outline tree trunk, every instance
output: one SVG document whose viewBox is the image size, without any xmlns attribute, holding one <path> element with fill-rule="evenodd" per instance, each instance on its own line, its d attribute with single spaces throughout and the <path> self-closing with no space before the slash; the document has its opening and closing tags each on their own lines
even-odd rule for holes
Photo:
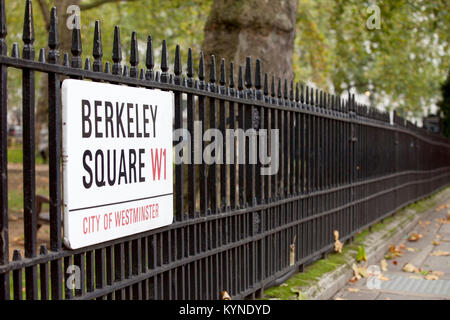
<svg viewBox="0 0 450 320">
<path fill-rule="evenodd" d="M 262 59 L 263 71 L 273 75 L 290 80 L 294 78 L 292 63 L 298 0 L 214 0 L 210 14 L 204 28 L 205 35 L 202 47 L 206 57 L 212 54 L 216 55 L 216 61 L 224 57 L 229 64 L 230 60 L 237 65 L 245 63 L 246 56 L 251 56 L 254 64 L 256 58 Z"/>
<path fill-rule="evenodd" d="M 59 41 L 60 61 L 61 63 L 65 52 L 70 53 L 72 38 L 72 31 L 67 28 L 66 21 L 69 15 L 66 13 L 68 5 L 79 5 L 81 0 L 55 0 L 53 3 L 57 11 L 59 35 Z M 47 126 L 48 110 L 48 85 L 47 74 L 43 74 L 41 80 L 42 85 L 39 92 L 36 109 L 36 121 L 35 128 L 36 146 L 39 146 L 40 136 L 40 131 Z M 49 25 L 50 7 L 41 6 L 41 11 L 46 21 L 48 31 Z M 48 48 L 46 51 L 48 55 Z"/>
</svg>

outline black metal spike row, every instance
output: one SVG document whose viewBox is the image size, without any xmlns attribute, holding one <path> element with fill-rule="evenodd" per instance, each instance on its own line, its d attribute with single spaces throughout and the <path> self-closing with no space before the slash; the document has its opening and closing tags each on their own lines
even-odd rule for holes
<svg viewBox="0 0 450 320">
<path fill-rule="evenodd" d="M 72 39 L 71 54 L 72 52 L 71 66 L 74 68 L 82 68 L 82 56 L 81 58 L 82 50 L 81 32 L 80 27 L 80 17 L 77 15 L 75 15 L 75 23 L 74 27 L 72 31 Z"/>
<path fill-rule="evenodd" d="M 138 70 L 139 58 L 138 45 L 137 34 L 134 30 L 131 35 L 131 39 L 130 58 L 129 60 L 130 64 L 130 77 L 135 78 L 139 77 L 138 76 Z"/>
<path fill-rule="evenodd" d="M 96 72 L 102 72 L 103 68 L 103 64 L 102 60 L 103 54 L 102 40 L 101 36 L 100 21 L 98 20 L 96 21 L 95 22 L 94 34 L 93 45 L 93 55 L 94 59 L 93 66 L 93 71 Z"/>
<path fill-rule="evenodd" d="M 166 40 L 163 40 L 162 42 L 161 61 L 161 68 L 160 81 L 164 83 L 167 83 L 168 81 L 168 75 L 167 73 L 169 69 L 168 62 L 167 47 Z"/>
</svg>

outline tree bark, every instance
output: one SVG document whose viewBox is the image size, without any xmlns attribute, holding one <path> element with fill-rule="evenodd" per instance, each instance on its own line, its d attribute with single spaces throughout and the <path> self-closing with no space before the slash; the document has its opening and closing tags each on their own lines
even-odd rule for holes
<svg viewBox="0 0 450 320">
<path fill-rule="evenodd" d="M 204 28 L 205 35 L 202 47 L 206 57 L 212 54 L 216 55 L 216 61 L 221 58 L 225 58 L 227 62 L 233 61 L 236 65 L 244 64 L 246 56 L 251 56 L 254 64 L 256 58 L 262 59 L 263 71 L 273 75 L 290 80 L 294 78 L 292 63 L 293 52 L 294 48 L 295 30 L 298 2 L 297 0 L 214 0 L 211 11 Z"/>
</svg>

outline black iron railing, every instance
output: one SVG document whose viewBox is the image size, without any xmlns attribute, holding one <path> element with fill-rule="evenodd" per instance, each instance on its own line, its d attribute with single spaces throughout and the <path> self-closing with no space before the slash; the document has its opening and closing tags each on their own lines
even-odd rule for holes
<svg viewBox="0 0 450 320">
<path fill-rule="evenodd" d="M 205 80 L 205 58 L 200 54 L 198 78 L 194 78 L 193 53 L 188 50 L 187 73 L 183 75 L 179 46 L 176 47 L 173 74 L 169 72 L 166 41 L 162 43 L 160 70 L 155 71 L 152 38 L 148 37 L 145 69 L 139 69 L 137 34 L 132 33 L 130 65 L 122 63 L 119 27 L 115 27 L 112 62 L 103 63 L 99 22 L 94 27 L 93 67 L 87 57 L 83 68 L 80 28 L 74 28 L 71 59 L 65 52 L 61 64 L 58 46 L 56 10 L 51 11 L 47 62 L 42 49 L 36 62 L 33 44 L 34 38 L 31 1 L 26 1 L 22 58 L 17 45 L 13 45 L 11 57 L 7 55 L 5 7 L 3 0 L 0 4 L 0 180 L 0 299 L 87 299 L 96 298 L 119 299 L 218 299 L 224 290 L 234 298 L 256 296 L 282 276 L 333 250 L 333 230 L 339 230 L 341 240 L 351 239 L 359 231 L 377 222 L 404 206 L 448 185 L 450 173 L 450 145 L 448 139 L 428 133 L 395 114 L 391 124 L 389 114 L 357 103 L 352 95 L 345 99 L 305 86 L 263 75 L 261 61 L 256 59 L 254 78 L 250 57 L 245 67 L 239 66 L 237 82 L 231 62 L 227 78 L 225 60 L 221 61 L 218 84 L 214 56 L 210 57 L 209 79 Z M 65 249 L 62 243 L 61 216 L 61 117 L 60 84 L 64 77 L 173 91 L 175 98 L 174 129 L 185 127 L 193 133 L 194 121 L 201 121 L 202 129 L 217 128 L 223 133 L 228 129 L 279 129 L 280 150 L 270 150 L 270 156 L 279 156 L 279 169 L 275 175 L 260 175 L 263 163 L 205 164 L 175 164 L 174 199 L 175 222 L 169 226 L 76 250 Z M 23 132 L 24 258 L 17 249 L 10 257 L 8 236 L 7 137 L 7 74 L 9 68 L 22 70 Z M 35 72 L 48 74 L 49 189 L 50 207 L 50 248 L 36 246 L 35 139 Z M 73 265 L 79 266 L 81 287 L 70 289 L 68 268 Z M 244 142 L 245 158 L 249 158 L 249 144 Z M 183 108 L 187 108 L 186 123 L 183 118 Z M 194 144 L 188 152 L 194 157 Z M 224 149 L 235 147 L 225 142 Z"/>
</svg>

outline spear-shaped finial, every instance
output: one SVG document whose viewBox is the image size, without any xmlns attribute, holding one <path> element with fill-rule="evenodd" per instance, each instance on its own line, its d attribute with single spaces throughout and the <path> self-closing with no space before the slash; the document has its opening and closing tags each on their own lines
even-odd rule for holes
<svg viewBox="0 0 450 320">
<path fill-rule="evenodd" d="M 209 82 L 214 84 L 216 81 L 216 71 L 215 56 L 213 55 L 211 55 L 210 66 L 210 77 Z"/>
<path fill-rule="evenodd" d="M 154 57 L 153 50 L 152 37 L 150 34 L 147 39 L 146 59 L 146 66 L 147 70 L 145 76 L 146 79 L 149 80 L 153 80 Z"/>
<path fill-rule="evenodd" d="M 182 72 L 181 55 L 180 51 L 180 47 L 178 44 L 176 45 L 175 54 L 174 69 L 174 73 L 176 77 L 178 77 L 180 76 Z"/>
<path fill-rule="evenodd" d="M 115 26 L 114 31 L 113 51 L 112 55 L 113 65 L 112 69 L 112 73 L 116 75 L 121 75 L 122 71 L 121 62 L 122 58 L 121 41 L 120 34 L 120 30 L 119 26 Z"/>
<path fill-rule="evenodd" d="M 98 20 L 96 21 L 95 22 L 94 37 L 93 44 L 93 54 L 94 60 L 93 67 L 93 71 L 98 72 L 102 72 L 103 66 L 102 60 L 103 54 L 102 41 L 101 36 L 100 21 Z"/>
<path fill-rule="evenodd" d="M 238 77 L 238 90 L 241 91 L 242 91 L 244 87 L 243 74 L 243 69 L 242 65 L 239 66 Z"/>
<path fill-rule="evenodd" d="M 73 68 L 81 68 L 82 66 L 82 57 L 81 59 L 82 49 L 81 35 L 80 24 L 80 17 L 77 15 L 75 15 L 75 25 L 73 30 L 72 31 L 72 44 L 71 48 L 72 56 L 72 61 L 71 63 Z"/>
<path fill-rule="evenodd" d="M 222 58 L 221 60 L 220 73 L 220 78 L 219 82 L 221 86 L 224 86 L 226 83 L 226 74 L 225 63 L 225 59 Z"/>
<path fill-rule="evenodd" d="M 255 72 L 255 87 L 258 91 L 259 90 L 262 88 L 262 63 L 260 59 L 258 59 L 260 58 L 256 59 Z"/>
<path fill-rule="evenodd" d="M 252 57 L 248 56 L 246 57 L 245 74 L 245 87 L 249 89 L 252 87 L 252 83 L 251 58 Z"/>
<path fill-rule="evenodd" d="M 190 47 L 188 50 L 187 68 L 187 77 L 189 78 L 193 78 L 194 74 L 194 66 L 193 59 L 192 50 Z"/>
<path fill-rule="evenodd" d="M 204 55 L 202 50 L 200 53 L 199 66 L 199 71 L 198 73 L 199 79 L 202 83 L 203 82 L 205 78 L 205 72 L 204 59 Z"/>
<path fill-rule="evenodd" d="M 235 87 L 234 72 L 234 63 L 232 62 L 230 62 L 230 69 L 229 86 L 230 88 L 234 88 Z"/>
<path fill-rule="evenodd" d="M 58 50 L 59 44 L 58 27 L 56 7 L 52 7 L 50 15 L 49 33 L 48 44 L 49 47 L 48 58 L 49 63 L 53 63 L 55 64 L 59 62 L 59 54 Z"/>
<path fill-rule="evenodd" d="M 139 77 L 138 76 L 138 66 L 139 60 L 138 47 L 137 34 L 134 30 L 131 35 L 131 40 L 130 57 L 129 62 L 130 60 L 130 77 L 135 78 Z"/>
<path fill-rule="evenodd" d="M 34 28 L 33 15 L 32 4 L 31 0 L 26 0 L 24 20 L 23 30 L 23 34 L 22 39 L 24 43 L 23 51 L 22 56 L 23 54 L 23 59 L 34 60 L 35 54 L 33 45 L 34 39 Z"/>
<path fill-rule="evenodd" d="M 166 82 L 168 81 L 168 77 L 167 72 L 169 69 L 168 64 L 167 47 L 166 40 L 163 40 L 162 42 L 161 61 L 161 72 L 162 70 L 160 77 L 161 82 L 167 83 Z"/>
</svg>

